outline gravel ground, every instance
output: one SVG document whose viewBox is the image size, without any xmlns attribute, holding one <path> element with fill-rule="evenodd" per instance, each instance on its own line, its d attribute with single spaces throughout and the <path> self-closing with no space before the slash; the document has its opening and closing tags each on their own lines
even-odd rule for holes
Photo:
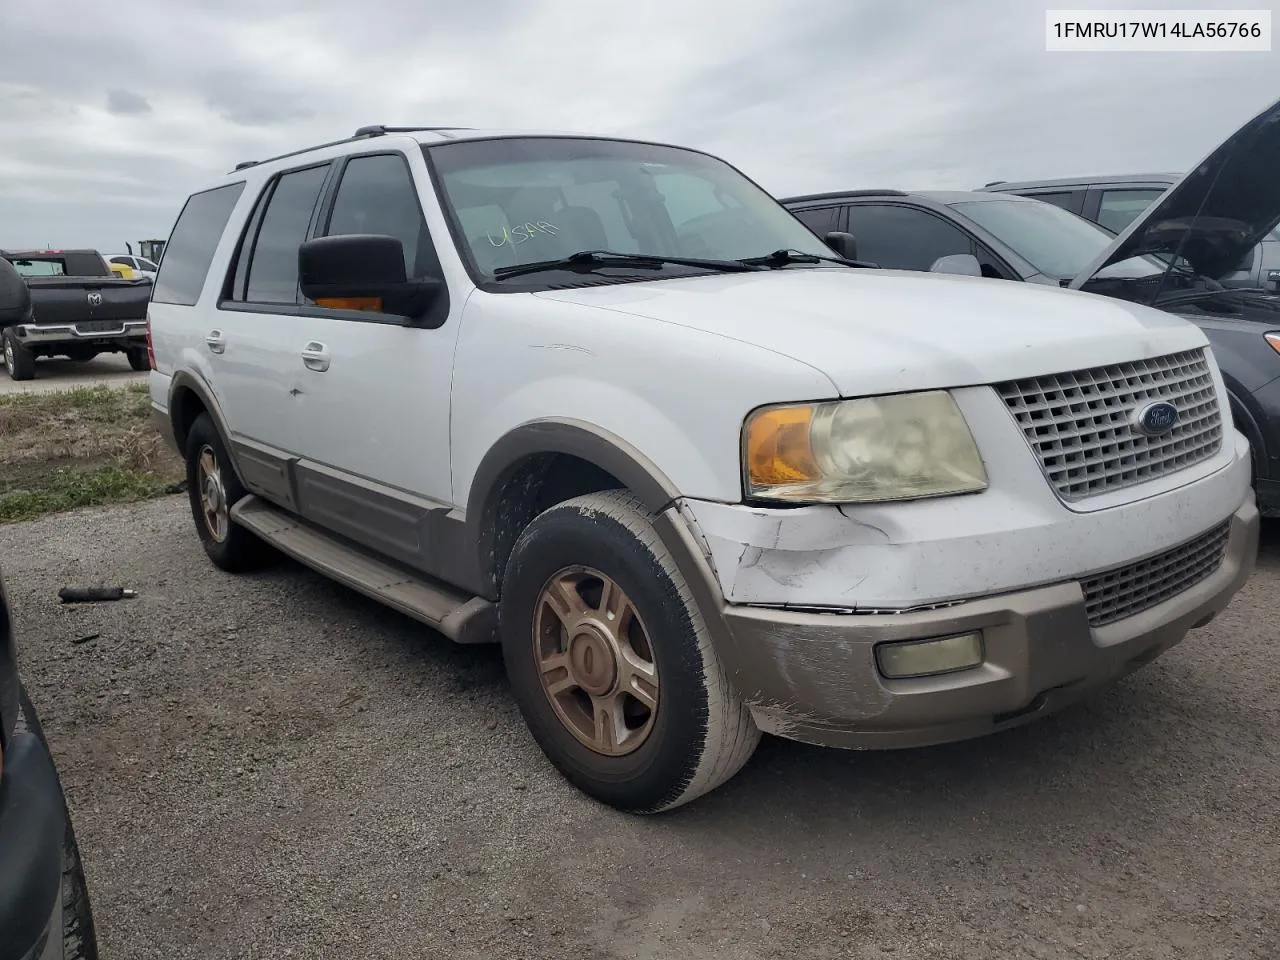
<svg viewBox="0 0 1280 960">
<path fill-rule="evenodd" d="M 61 358 L 42 358 L 37 361 L 35 379 L 28 381 L 14 381 L 8 376 L 6 371 L 0 370 L 0 394 L 30 392 L 50 392 L 100 384 L 120 386 L 130 383 L 146 383 L 150 374 L 144 372 L 133 372 L 124 353 L 110 353 L 101 355 L 86 363 L 77 363 Z"/>
<path fill-rule="evenodd" d="M 911 752 L 842 754 L 767 739 L 749 766 L 724 788 L 670 816 L 634 819 L 590 802 L 565 784 L 539 755 L 510 701 L 496 648 L 461 649 L 292 563 L 242 579 L 216 572 L 199 550 L 182 497 L 137 506 L 90 511 L 0 529 L 0 555 L 16 615 L 27 681 L 53 743 L 82 844 L 106 960 L 236 957 L 519 958 L 754 960 L 758 958 L 1275 958 L 1280 950 L 1280 668 L 1277 664 L 1280 528 L 1268 529 L 1257 575 L 1222 617 L 1143 671 L 1092 701 L 1023 729 L 965 744 Z M 116 582 L 140 590 L 137 600 L 63 609 L 55 591 L 67 582 Z"/>
</svg>

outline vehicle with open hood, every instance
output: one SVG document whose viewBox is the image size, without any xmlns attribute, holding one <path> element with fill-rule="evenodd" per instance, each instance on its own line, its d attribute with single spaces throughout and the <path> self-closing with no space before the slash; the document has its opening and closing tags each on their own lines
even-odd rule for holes
<svg viewBox="0 0 1280 960">
<path fill-rule="evenodd" d="M 1068 211 L 1064 205 L 1001 192 L 861 190 L 793 198 L 782 201 L 814 229 L 839 229 L 855 235 L 859 255 L 890 268 L 965 272 L 985 277 L 1071 287 L 1169 311 L 1196 324 L 1206 333 L 1222 372 L 1234 424 L 1250 440 L 1259 504 L 1265 515 L 1280 516 L 1280 293 L 1268 272 L 1246 274 L 1268 278 L 1260 285 L 1249 285 L 1239 268 L 1270 251 L 1280 217 L 1280 188 L 1272 171 L 1280 168 L 1280 106 L 1273 105 L 1251 119 L 1117 235 Z"/>
<path fill-rule="evenodd" d="M 463 643 L 500 641 L 514 696 L 539 746 L 562 773 L 594 798 L 637 813 L 672 809 L 725 782 L 749 760 L 762 732 L 835 747 L 909 747 L 977 736 L 1038 718 L 1147 663 L 1223 610 L 1251 573 L 1259 528 L 1245 439 L 1231 427 L 1223 381 L 1200 328 L 1148 306 L 1042 286 L 883 270 L 854 259 L 848 236 L 833 228 L 825 243 L 739 170 L 701 151 L 638 140 L 568 134 L 371 126 L 344 140 L 240 166 L 189 198 L 171 233 L 150 303 L 151 397 L 158 421 L 187 459 L 193 526 L 212 563 L 240 571 L 270 556 L 266 543 Z"/>
<path fill-rule="evenodd" d="M 1011 182 L 997 181 L 984 185 L 983 191 L 1028 197 L 1054 204 L 1102 226 L 1114 236 L 1155 204 L 1184 175 L 1175 173 L 1151 173 Z M 1260 243 L 1246 253 L 1233 271 L 1226 272 L 1219 280 L 1228 286 L 1267 287 L 1280 291 L 1280 227 L 1266 234 Z"/>
</svg>

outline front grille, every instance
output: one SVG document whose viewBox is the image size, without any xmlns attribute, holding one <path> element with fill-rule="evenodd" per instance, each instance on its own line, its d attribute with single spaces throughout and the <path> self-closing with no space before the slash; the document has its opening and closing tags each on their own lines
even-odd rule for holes
<svg viewBox="0 0 1280 960">
<path fill-rule="evenodd" d="M 1229 521 L 1221 524 L 1191 541 L 1153 557 L 1085 579 L 1082 583 L 1089 623 L 1096 628 L 1140 613 L 1188 589 L 1211 575 L 1222 563 L 1229 537 Z"/>
<path fill-rule="evenodd" d="M 1222 417 L 1210 369 L 1202 349 L 1150 359 L 1002 383 L 995 386 L 1039 459 L 1049 481 L 1063 500 L 1076 501 L 1164 476 L 1209 458 L 1218 452 L 1223 442 Z M 1179 422 L 1170 432 L 1154 438 L 1134 431 L 1130 420 L 1142 406 L 1157 401 L 1171 402 L 1178 410 Z"/>
</svg>

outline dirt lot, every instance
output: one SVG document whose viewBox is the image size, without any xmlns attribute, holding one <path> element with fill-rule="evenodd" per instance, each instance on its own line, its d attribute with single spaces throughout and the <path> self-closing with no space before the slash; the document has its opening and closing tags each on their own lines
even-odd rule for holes
<svg viewBox="0 0 1280 960">
<path fill-rule="evenodd" d="M 240 580 L 213 570 L 199 550 L 180 496 L 0 527 L 0 555 L 16 614 L 27 677 L 67 782 L 107 958 L 315 957 L 756 960 L 760 958 L 1275 958 L 1280 950 L 1280 528 L 1268 529 L 1259 573 L 1224 616 L 1145 670 L 1096 700 L 1022 730 L 967 744 L 907 753 L 845 754 L 767 740 L 748 768 L 725 788 L 673 815 L 645 820 L 611 812 L 574 793 L 541 759 L 508 699 L 496 650 L 458 648 L 293 564 Z M 139 599 L 69 610 L 55 596 L 63 583 L 99 581 L 137 587 Z"/>
</svg>

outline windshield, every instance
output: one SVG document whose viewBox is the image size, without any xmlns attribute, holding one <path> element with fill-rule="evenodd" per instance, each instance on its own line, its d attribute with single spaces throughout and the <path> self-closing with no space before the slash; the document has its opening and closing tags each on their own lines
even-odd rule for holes
<svg viewBox="0 0 1280 960">
<path fill-rule="evenodd" d="M 1090 265 L 1115 239 L 1110 232 L 1085 219 L 1050 203 L 1020 200 L 958 201 L 949 205 L 956 211 L 978 224 L 1045 275 L 1062 280 L 1072 279 Z M 1134 258 L 1111 269 L 1118 274 L 1143 275 L 1159 272 L 1162 268 L 1159 263 L 1145 258 Z"/>
<path fill-rule="evenodd" d="M 487 281 L 502 267 L 553 260 L 586 250 L 719 260 L 761 256 L 783 248 L 829 257 L 833 251 L 774 199 L 724 162 L 690 150 L 635 142 L 530 136 L 432 145 L 426 149 L 437 173 L 443 197 L 474 269 Z M 670 265 L 636 274 L 638 280 L 701 272 L 696 266 Z M 544 283 L 546 278 L 525 278 L 524 282 Z"/>
</svg>

